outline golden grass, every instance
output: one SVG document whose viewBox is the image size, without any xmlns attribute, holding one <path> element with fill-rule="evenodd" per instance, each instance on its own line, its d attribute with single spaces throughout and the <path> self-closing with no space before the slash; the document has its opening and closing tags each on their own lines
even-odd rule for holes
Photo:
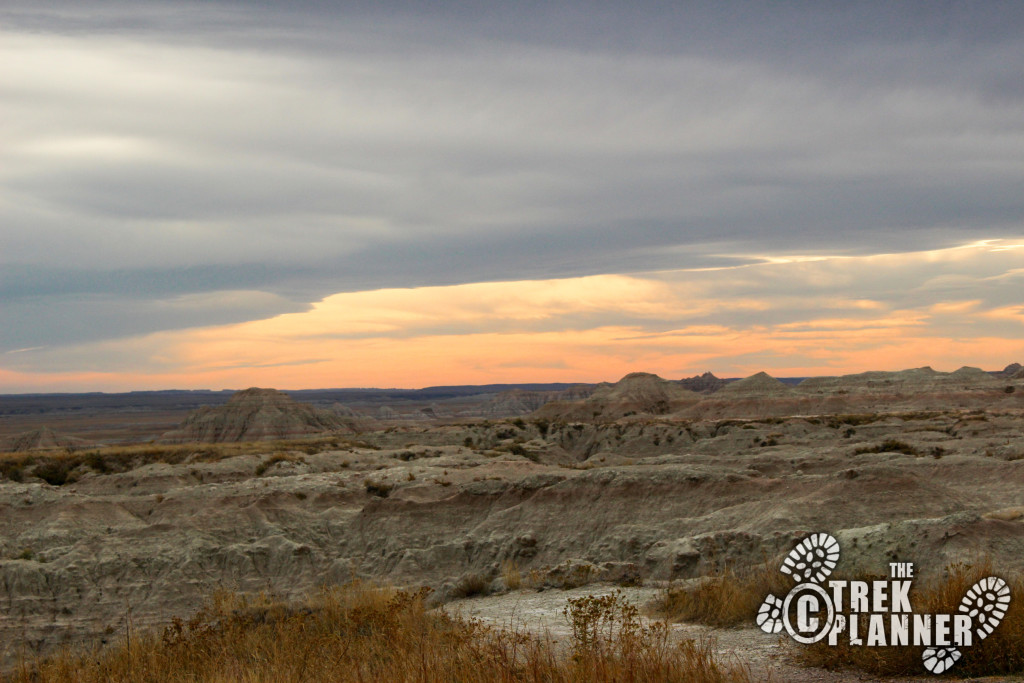
<svg viewBox="0 0 1024 683">
<path fill-rule="evenodd" d="M 792 586 L 792 581 L 767 562 L 754 567 L 737 570 L 727 567 L 719 572 L 684 587 L 672 586 L 665 588 L 650 606 L 652 614 L 674 621 L 695 622 L 717 627 L 741 626 L 753 624 L 758 608 L 769 593 L 784 595 Z"/>
<path fill-rule="evenodd" d="M 569 652 L 529 633 L 509 631 L 426 610 L 425 593 L 401 591 L 358 583 L 323 590 L 303 604 L 287 604 L 265 598 L 249 599 L 235 595 L 220 595 L 188 622 L 176 620 L 161 632 L 133 634 L 129 642 L 111 649 L 83 654 L 66 653 L 49 659 L 25 661 L 2 681 L 13 683 L 227 682 L 244 681 L 249 683 L 409 681 L 481 683 L 485 681 L 575 683 L 612 681 L 714 683 L 750 681 L 749 671 L 717 662 L 708 643 L 689 640 L 674 645 L 667 639 L 667 626 L 641 626 L 635 611 L 617 596 L 584 599 L 566 608 L 574 634 Z"/>
<path fill-rule="evenodd" d="M 523 582 L 522 575 L 517 562 L 508 558 L 502 564 L 501 573 L 505 587 L 509 590 L 517 590 L 521 587 Z"/>
<path fill-rule="evenodd" d="M 910 591 L 910 600 L 915 613 L 931 614 L 956 612 L 963 596 L 974 583 L 987 576 L 998 576 L 1006 580 L 1011 592 L 1011 602 L 1007 614 L 993 633 L 984 640 L 961 650 L 963 657 L 949 673 L 958 676 L 983 676 L 1024 672 L 1024 576 L 995 571 L 990 560 L 981 559 L 968 563 L 958 563 L 948 566 L 942 576 L 920 585 L 921 580 L 916 580 Z M 874 647 L 852 646 L 840 636 L 838 646 L 829 646 L 824 641 L 798 649 L 798 656 L 805 664 L 832 669 L 851 667 L 876 675 L 923 675 L 922 656 L 923 647 Z M 885 577 L 858 577 L 872 579 Z"/>
</svg>

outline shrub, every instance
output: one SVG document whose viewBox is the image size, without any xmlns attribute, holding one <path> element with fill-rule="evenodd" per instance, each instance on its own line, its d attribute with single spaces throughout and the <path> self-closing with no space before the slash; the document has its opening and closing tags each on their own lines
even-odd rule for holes
<svg viewBox="0 0 1024 683">
<path fill-rule="evenodd" d="M 669 642 L 669 627 L 663 622 L 642 622 L 637 608 L 622 597 L 621 590 L 610 594 L 570 599 L 562 612 L 571 630 L 570 647 L 572 661 L 581 680 L 609 680 L 692 681 L 702 683 L 750 680 L 749 669 L 724 667 L 715 661 L 711 641 L 687 639 L 672 647 Z M 613 675 L 623 668 L 632 675 Z"/>
<path fill-rule="evenodd" d="M 24 472 L 27 462 L 26 458 L 14 456 L 14 457 L 0 459 L 0 473 L 7 479 L 14 482 L 22 482 L 24 478 Z"/>
<path fill-rule="evenodd" d="M 895 439 L 887 439 L 880 444 L 875 446 L 857 448 L 854 452 L 855 455 L 870 453 L 895 452 L 915 456 L 920 455 L 919 451 L 911 445 Z"/>
<path fill-rule="evenodd" d="M 484 575 L 477 573 L 472 573 L 464 576 L 458 581 L 452 593 L 453 597 L 460 598 L 470 597 L 478 595 L 489 595 L 491 581 Z"/>
<path fill-rule="evenodd" d="M 395 487 L 395 485 L 391 483 L 382 481 L 375 481 L 368 479 L 364 481 L 365 490 L 370 494 L 378 497 L 387 498 Z"/>
<path fill-rule="evenodd" d="M 67 459 L 59 458 L 54 458 L 37 465 L 33 470 L 33 474 L 52 486 L 61 486 L 76 481 L 77 477 L 72 472 L 76 463 L 72 462 Z"/>
</svg>

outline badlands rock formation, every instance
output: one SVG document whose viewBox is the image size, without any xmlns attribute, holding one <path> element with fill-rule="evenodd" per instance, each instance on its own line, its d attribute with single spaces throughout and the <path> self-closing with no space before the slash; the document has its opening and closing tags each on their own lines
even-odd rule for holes
<svg viewBox="0 0 1024 683">
<path fill-rule="evenodd" d="M 380 426 L 377 420 L 340 403 L 336 403 L 331 406 L 330 411 L 339 421 L 343 428 L 351 432 L 356 433 L 375 430 Z"/>
<path fill-rule="evenodd" d="M 439 600 L 455 595 L 466 578 L 501 589 L 503 567 L 514 566 L 535 584 L 560 587 L 594 579 L 654 584 L 701 576 L 729 562 L 740 566 L 778 557 L 808 532 L 829 531 L 841 540 L 843 569 L 881 572 L 894 559 L 914 562 L 923 576 L 954 561 L 988 553 L 1000 569 L 1024 569 L 1024 381 L 970 382 L 976 374 L 923 371 L 837 378 L 835 392 L 818 383 L 784 392 L 762 376 L 732 397 L 720 391 L 702 398 L 651 375 L 635 374 L 583 401 L 525 419 L 445 425 L 394 426 L 347 441 L 341 436 L 237 455 L 204 445 L 163 457 L 158 449 L 125 472 L 104 465 L 102 452 L 82 461 L 64 486 L 49 485 L 26 469 L 21 481 L 0 480 L 0 658 L 9 665 L 23 645 L 29 651 L 122 637 L 129 616 L 136 628 L 189 614 L 216 588 L 274 591 L 289 596 L 356 576 L 434 587 Z"/>
<path fill-rule="evenodd" d="M 678 383 L 684 388 L 698 393 L 709 394 L 717 391 L 729 383 L 727 380 L 721 379 L 708 371 L 700 375 L 679 380 Z"/>
<path fill-rule="evenodd" d="M 759 372 L 754 375 L 734 382 L 729 383 L 720 389 L 719 397 L 739 397 L 744 396 L 777 397 L 791 395 L 794 391 L 785 384 L 764 372 Z"/>
<path fill-rule="evenodd" d="M 518 389 L 502 392 L 486 403 L 482 408 L 482 414 L 489 417 L 514 417 L 529 414 L 554 401 L 573 401 L 586 399 L 598 388 L 593 385 L 577 385 L 561 391 L 527 391 Z"/>
<path fill-rule="evenodd" d="M 654 415 L 663 415 L 674 412 L 698 402 L 702 396 L 684 388 L 678 383 L 667 381 L 651 373 L 630 373 L 615 384 L 599 386 L 587 399 L 571 402 L 560 401 L 547 404 L 535 413 L 539 417 L 569 419 L 593 419 L 612 420 L 639 414 Z"/>
<path fill-rule="evenodd" d="M 1008 365 L 1001 371 L 992 373 L 995 376 L 1002 378 L 1021 378 L 1019 374 L 1024 368 L 1021 364 L 1016 362 Z"/>
<path fill-rule="evenodd" d="M 177 443 L 194 441 L 209 443 L 286 439 L 333 431 L 355 432 L 352 416 L 334 412 L 320 411 L 307 404 L 295 402 L 285 393 L 272 389 L 251 388 L 236 393 L 224 406 L 202 408 L 190 415 L 178 429 L 164 435 L 164 442 Z"/>
<path fill-rule="evenodd" d="M 646 373 L 635 373 L 612 385 L 603 385 L 584 401 L 550 402 L 534 413 L 538 418 L 589 421 L 605 421 L 640 415 L 671 415 L 679 419 L 761 418 L 774 416 L 813 415 L 844 412 L 934 410 L 977 407 L 987 409 L 1003 405 L 1010 407 L 1019 405 L 1013 394 L 1021 378 L 1002 379 L 978 369 L 966 367 L 947 373 L 925 367 L 895 372 L 869 372 L 837 377 L 818 377 L 806 379 L 793 388 L 763 372 L 729 383 L 714 393 L 702 395 L 685 390 L 680 385 Z"/>
<path fill-rule="evenodd" d="M 48 427 L 41 428 L 20 433 L 0 442 L 0 451 L 15 452 L 20 452 L 38 450 L 56 450 L 70 448 L 79 448 L 95 444 L 82 439 L 62 434 Z"/>
</svg>

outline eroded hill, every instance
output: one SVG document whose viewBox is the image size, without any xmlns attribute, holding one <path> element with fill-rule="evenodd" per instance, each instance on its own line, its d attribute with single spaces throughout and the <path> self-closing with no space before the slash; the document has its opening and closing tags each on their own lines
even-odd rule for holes
<svg viewBox="0 0 1024 683">
<path fill-rule="evenodd" d="M 733 392 L 697 397 L 667 392 L 650 376 L 639 376 L 603 395 L 622 404 L 584 420 L 551 416 L 432 426 L 394 426 L 376 431 L 239 446 L 177 445 L 130 451 L 111 449 L 21 456 L 20 481 L 0 480 L 0 638 L 8 664 L 21 646 L 43 651 L 65 643 L 94 642 L 121 634 L 129 618 L 136 627 L 187 614 L 217 588 L 270 590 L 294 597 L 317 585 L 359 576 L 433 586 L 440 600 L 457 595 L 469 585 L 501 589 L 504 568 L 511 566 L 540 585 L 567 586 L 591 580 L 652 583 L 697 577 L 729 563 L 751 564 L 784 552 L 809 531 L 831 531 L 841 540 L 846 566 L 874 571 L 896 557 L 937 571 L 951 561 L 986 552 L 1001 566 L 1024 569 L 1024 389 L 1019 381 L 1001 377 L 995 384 L 922 372 L 906 377 L 860 377 L 832 387 L 779 388 L 762 377 Z M 677 410 L 610 417 L 626 406 L 660 408 L 663 399 Z M 38 473 L 52 462 L 63 463 L 65 477 L 55 486 Z"/>
</svg>

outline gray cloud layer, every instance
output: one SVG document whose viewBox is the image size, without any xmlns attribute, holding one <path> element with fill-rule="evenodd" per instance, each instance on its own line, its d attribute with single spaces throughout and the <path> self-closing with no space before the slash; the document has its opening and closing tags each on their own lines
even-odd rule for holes
<svg viewBox="0 0 1024 683">
<path fill-rule="evenodd" d="M 675 8 L 629 3 L 509 3 L 501 9 L 451 3 L 306 3 L 126 3 L 8 4 L 0 13 L 3 113 L 0 153 L 0 350 L 96 340 L 156 330 L 251 319 L 299 309 L 330 293 L 375 288 L 719 265 L 731 255 L 807 252 L 864 254 L 943 246 L 1024 232 L 1024 93 L 1018 71 L 1024 60 L 1024 8 L 1018 3 L 713 3 L 690 3 Z"/>
</svg>

